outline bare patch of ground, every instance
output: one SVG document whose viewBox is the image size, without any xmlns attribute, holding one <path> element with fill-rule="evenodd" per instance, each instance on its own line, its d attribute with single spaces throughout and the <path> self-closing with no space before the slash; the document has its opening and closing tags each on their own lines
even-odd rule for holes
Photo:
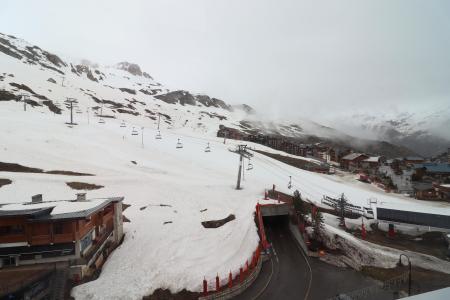
<svg viewBox="0 0 450 300">
<path fill-rule="evenodd" d="M 0 178 L 0 187 L 13 183 L 12 182 L 10 179 Z"/>
<path fill-rule="evenodd" d="M 93 184 L 80 182 L 66 182 L 67 185 L 71 188 L 75 190 L 95 190 L 103 188 L 105 186 Z"/>
<path fill-rule="evenodd" d="M 55 174 L 58 175 L 81 176 L 95 176 L 92 174 L 75 172 L 71 171 L 58 170 L 44 171 L 43 169 L 24 166 L 16 163 L 10 163 L 0 162 L 0 171 L 7 172 L 31 173 Z"/>
<path fill-rule="evenodd" d="M 231 214 L 229 216 L 223 219 L 219 220 L 217 220 L 205 221 L 200 224 L 202 224 L 204 228 L 216 228 L 220 227 L 229 222 L 235 219 L 235 215 Z"/>
<path fill-rule="evenodd" d="M 175 294 L 172 294 L 170 290 L 166 289 L 163 289 L 159 288 L 154 291 L 152 295 L 143 297 L 143 300 L 194 300 L 198 299 L 201 295 L 200 293 L 188 291 L 186 290 L 185 289 Z"/>
</svg>

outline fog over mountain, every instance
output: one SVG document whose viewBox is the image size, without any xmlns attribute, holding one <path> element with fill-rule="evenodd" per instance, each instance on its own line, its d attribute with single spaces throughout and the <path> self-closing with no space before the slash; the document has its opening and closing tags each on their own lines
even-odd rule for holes
<svg viewBox="0 0 450 300">
<path fill-rule="evenodd" d="M 205 0 L 183 1 L 168 0 L 94 1 L 83 0 L 70 3 L 52 0 L 34 1 L 4 1 L 0 13 L 0 32 L 14 35 L 66 57 L 87 58 L 100 65 L 113 65 L 121 61 L 133 61 L 163 82 L 170 90 L 181 89 L 222 99 L 231 105 L 245 103 L 256 109 L 260 115 L 272 120 L 306 118 L 359 137 L 386 140 L 413 148 L 418 140 L 424 144 L 418 148 L 421 155 L 430 155 L 445 148 L 448 143 L 450 116 L 448 105 L 450 98 L 450 5 L 449 1 L 331 1 L 321 2 L 290 0 L 270 1 Z"/>
</svg>

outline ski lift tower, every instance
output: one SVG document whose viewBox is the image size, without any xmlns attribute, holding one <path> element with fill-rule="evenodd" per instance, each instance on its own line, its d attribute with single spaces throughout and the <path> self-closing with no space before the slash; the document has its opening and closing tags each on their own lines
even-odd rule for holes
<svg viewBox="0 0 450 300">
<path fill-rule="evenodd" d="M 241 189 L 241 185 L 240 187 L 241 182 L 241 178 L 243 163 L 243 158 L 251 159 L 250 158 L 254 155 L 246 150 L 247 146 L 248 145 L 237 145 L 236 149 L 234 151 L 232 150 L 229 151 L 239 154 L 240 158 L 239 161 L 239 165 L 237 183 L 236 188 L 237 190 Z"/>
<path fill-rule="evenodd" d="M 71 126 L 73 125 L 77 125 L 77 123 L 74 123 L 73 120 L 73 112 L 74 104 L 78 103 L 78 101 L 74 98 L 67 97 L 65 102 L 66 106 L 66 107 L 70 109 L 70 122 L 66 123 L 67 124 Z"/>
<path fill-rule="evenodd" d="M 28 99 L 29 101 L 29 95 L 25 93 L 24 93 L 20 94 L 20 95 L 24 105 L 24 111 L 26 111 L 26 104 Z"/>
</svg>

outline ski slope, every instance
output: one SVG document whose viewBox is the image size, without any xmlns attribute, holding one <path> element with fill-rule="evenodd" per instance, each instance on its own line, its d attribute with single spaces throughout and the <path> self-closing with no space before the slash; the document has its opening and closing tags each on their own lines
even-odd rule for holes
<svg viewBox="0 0 450 300">
<path fill-rule="evenodd" d="M 292 175 L 294 189 L 299 189 L 309 200 L 319 202 L 324 194 L 335 196 L 343 192 L 352 203 L 365 204 L 368 198 L 375 197 L 386 204 L 417 208 L 450 213 L 448 206 L 439 203 L 425 204 L 420 201 L 369 191 L 350 183 L 336 181 L 331 175 L 318 174 L 294 168 L 257 153 L 252 159 L 253 170 L 246 172 L 242 190 L 234 190 L 237 174 L 238 156 L 228 150 L 239 141 L 227 140 L 226 144 L 219 138 L 169 129 L 162 130 L 163 140 L 155 140 L 156 128 L 152 123 L 144 127 L 144 148 L 140 129 L 138 136 L 131 136 L 131 127 L 139 128 L 144 123 L 134 124 L 128 123 L 126 128 L 120 128 L 120 120 L 106 120 L 106 124 L 99 124 L 96 119 L 90 121 L 79 119 L 79 125 L 72 128 L 66 126 L 67 113 L 60 116 L 32 110 L 24 112 L 20 103 L 10 102 L 1 104 L 0 117 L 1 161 L 15 163 L 47 170 L 64 170 L 95 174 L 95 176 L 71 176 L 44 174 L 1 172 L 0 177 L 12 179 L 13 183 L 0 188 L 0 203 L 18 203 L 30 200 L 31 195 L 42 193 L 45 200 L 74 199 L 76 191 L 69 188 L 64 182 L 77 181 L 104 185 L 104 188 L 88 192 L 88 198 L 115 196 L 125 196 L 125 203 L 132 205 L 123 213 L 132 221 L 123 225 L 126 235 L 123 243 L 108 259 L 99 278 L 74 288 L 72 294 L 77 299 L 137 299 L 150 294 L 157 288 L 169 288 L 173 293 L 185 288 L 199 292 L 203 278 L 214 278 L 217 273 L 225 279 L 229 271 L 237 272 L 242 263 L 251 256 L 258 242 L 257 229 L 253 221 L 254 206 L 263 197 L 264 189 L 276 185 L 278 189 L 287 193 L 293 192 L 287 188 L 288 177 Z M 206 229 L 201 226 L 202 221 L 222 218 L 234 213 L 237 219 L 217 229 Z M 183 149 L 175 149 L 179 137 L 183 145 Z M 204 153 L 207 142 L 211 145 L 212 152 Z M 266 150 L 263 146 L 249 143 L 251 147 Z M 167 220 L 173 223 L 164 225 Z"/>
</svg>

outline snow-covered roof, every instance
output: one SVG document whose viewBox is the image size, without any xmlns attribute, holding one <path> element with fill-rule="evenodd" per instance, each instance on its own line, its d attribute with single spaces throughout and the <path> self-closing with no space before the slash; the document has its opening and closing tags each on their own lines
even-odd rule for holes
<svg viewBox="0 0 450 300">
<path fill-rule="evenodd" d="M 0 217 L 23 216 L 31 217 L 35 220 L 75 219 L 84 218 L 105 207 L 113 202 L 119 202 L 123 200 L 123 197 L 117 197 L 113 198 L 96 199 L 81 201 L 68 200 L 58 201 L 48 201 L 37 203 L 22 203 L 8 204 L 0 206 Z"/>
<path fill-rule="evenodd" d="M 379 161 L 381 157 L 379 156 L 372 156 L 374 157 L 370 157 L 362 161 L 369 162 L 379 162 Z"/>
<path fill-rule="evenodd" d="M 343 157 L 342 159 L 345 160 L 353 160 L 363 155 L 364 155 L 366 154 L 358 153 L 353 153 L 349 154 Z"/>
</svg>

